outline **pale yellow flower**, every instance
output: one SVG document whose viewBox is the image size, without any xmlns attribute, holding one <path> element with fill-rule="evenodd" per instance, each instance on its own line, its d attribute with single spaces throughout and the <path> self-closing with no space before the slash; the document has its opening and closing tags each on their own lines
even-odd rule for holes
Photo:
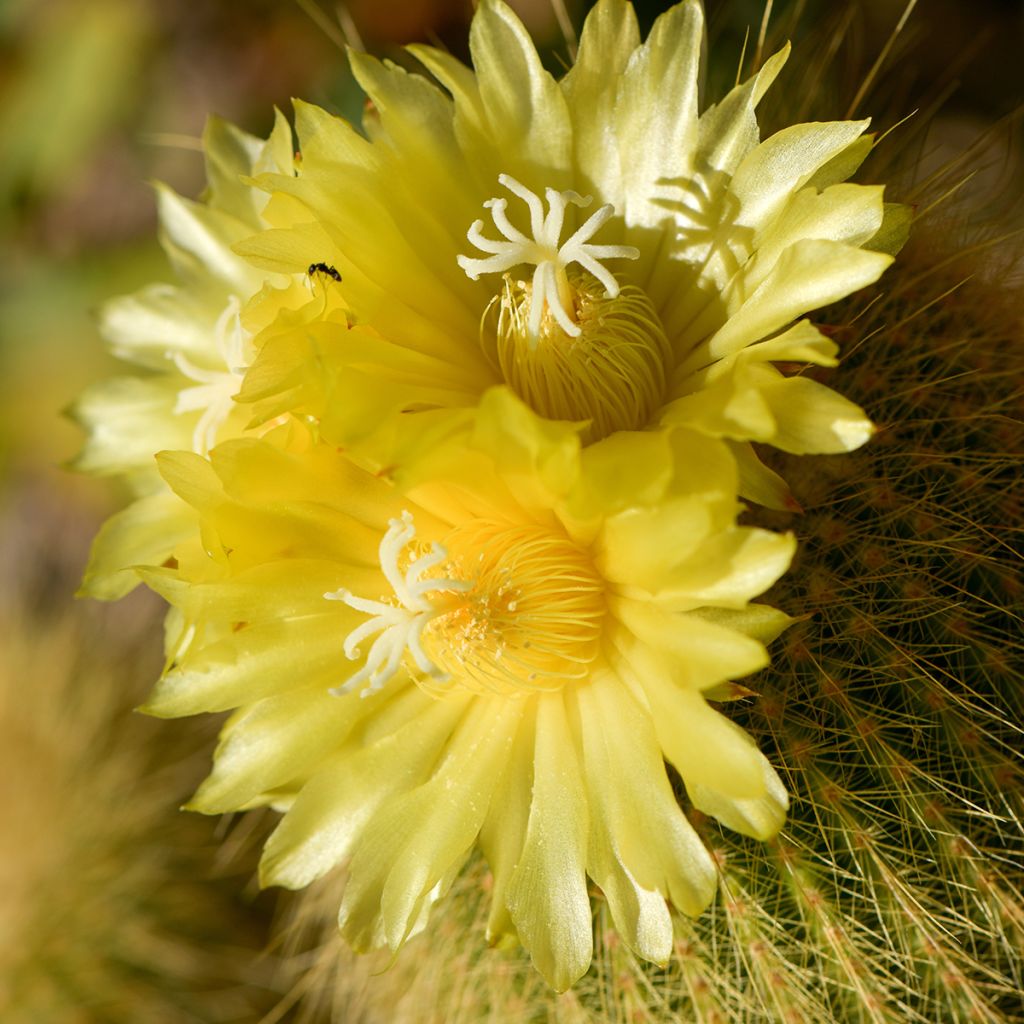
<svg viewBox="0 0 1024 1024">
<path fill-rule="evenodd" d="M 892 259 L 877 248 L 894 248 L 907 211 L 883 203 L 881 186 L 843 184 L 872 148 L 866 120 L 794 125 L 760 142 L 754 107 L 782 69 L 789 49 L 772 56 L 754 76 L 699 114 L 698 83 L 704 18 L 698 0 L 686 0 L 662 15 L 642 44 L 633 11 L 623 0 L 600 0 L 585 22 L 577 61 L 560 81 L 544 70 L 526 30 L 501 0 L 483 0 L 473 21 L 470 42 L 475 71 L 430 46 L 410 48 L 435 81 L 353 52 L 352 69 L 372 102 L 363 137 L 355 127 L 307 103 L 295 107 L 302 157 L 297 176 L 264 175 L 271 229 L 235 247 L 262 267 L 291 274 L 320 259 L 338 268 L 348 317 L 310 331 L 275 328 L 255 340 L 261 352 L 240 396 L 268 416 L 298 410 L 319 419 L 324 436 L 355 450 L 378 469 L 411 466 L 493 386 L 508 387 L 545 418 L 582 422 L 586 441 L 661 424 L 683 425 L 728 442 L 740 464 L 742 493 L 772 506 L 786 503 L 786 487 L 754 456 L 752 441 L 794 452 L 842 452 L 866 441 L 873 429 L 862 410 L 790 365 L 835 365 L 837 347 L 803 316 L 877 279 Z M 311 390 L 295 383 L 311 360 L 319 367 Z"/>
<path fill-rule="evenodd" d="M 262 226 L 261 213 L 267 197 L 242 179 L 267 170 L 289 173 L 293 160 L 291 131 L 279 114 L 272 135 L 265 143 L 220 120 L 210 119 L 203 137 L 209 188 L 202 202 L 188 201 L 162 185 L 157 192 L 163 246 L 180 283 L 151 285 L 136 294 L 111 300 L 102 310 L 101 327 L 113 354 L 145 371 L 143 375 L 117 377 L 91 386 L 76 402 L 71 414 L 88 430 L 88 437 L 74 467 L 95 474 L 124 476 L 137 500 L 107 523 L 97 539 L 82 592 L 101 598 L 119 598 L 138 582 L 131 565 L 163 562 L 177 541 L 195 529 L 195 516 L 162 483 L 153 458 L 158 450 L 184 448 L 204 454 L 218 441 L 242 433 L 251 414 L 233 401 L 254 354 L 250 333 L 241 320 L 242 305 L 269 280 L 282 287 L 288 279 L 257 270 L 232 251 L 232 245 Z"/>
<path fill-rule="evenodd" d="M 350 873 L 339 917 L 344 935 L 359 949 L 384 945 L 396 950 L 417 931 L 479 841 L 494 876 L 491 939 L 517 934 L 550 984 L 564 990 L 586 971 L 592 955 L 588 876 L 601 888 L 624 939 L 639 956 L 660 963 L 673 951 L 669 903 L 689 915 L 704 910 L 716 889 L 716 867 L 674 796 L 663 758 L 679 772 L 693 805 L 735 830 L 764 840 L 783 822 L 788 799 L 778 777 L 747 736 L 704 699 L 724 695 L 723 684 L 766 664 L 765 642 L 786 626 L 786 615 L 750 602 L 784 571 L 793 552 L 793 538 L 736 525 L 736 466 L 724 444 L 689 430 L 621 433 L 582 449 L 574 428 L 543 421 L 504 390 L 485 395 L 466 446 L 455 443 L 434 448 L 429 480 L 403 494 L 325 445 L 282 427 L 264 439 L 239 439 L 213 448 L 209 462 L 194 453 L 164 453 L 159 460 L 167 482 L 200 516 L 201 536 L 176 547 L 176 568 L 142 570 L 147 583 L 171 602 L 181 619 L 170 645 L 172 665 L 146 708 L 157 715 L 182 715 L 238 708 L 224 730 L 212 774 L 190 805 L 209 814 L 267 804 L 288 812 L 266 847 L 263 882 L 300 888 L 345 862 Z"/>
</svg>

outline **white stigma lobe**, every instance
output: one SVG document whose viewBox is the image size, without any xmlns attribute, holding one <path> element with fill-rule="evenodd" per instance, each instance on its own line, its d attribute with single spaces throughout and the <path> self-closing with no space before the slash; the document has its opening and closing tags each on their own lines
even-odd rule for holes
<svg viewBox="0 0 1024 1024">
<path fill-rule="evenodd" d="M 484 221 L 474 221 L 467 233 L 468 240 L 488 256 L 482 259 L 461 255 L 457 257 L 459 266 L 474 281 L 482 274 L 501 273 L 521 264 L 533 264 L 532 294 L 528 328 L 531 338 L 538 338 L 545 304 L 564 333 L 577 338 L 582 332 L 571 316 L 572 292 L 566 271 L 570 265 L 577 264 L 594 276 L 605 288 L 607 298 L 615 298 L 619 292 L 618 282 L 600 261 L 611 259 L 637 259 L 640 253 L 635 247 L 622 245 L 595 245 L 589 241 L 614 214 L 612 205 L 601 205 L 564 243 L 560 242 L 568 203 L 584 208 L 592 202 L 592 196 L 584 197 L 573 191 L 545 190 L 548 207 L 546 215 L 540 197 L 507 174 L 500 174 L 499 183 L 523 201 L 529 207 L 531 239 L 512 225 L 506 214 L 508 199 L 493 198 L 484 203 L 504 240 L 492 240 L 483 235 Z"/>
<path fill-rule="evenodd" d="M 423 576 L 448 559 L 444 546 L 434 543 L 428 552 L 412 562 L 403 575 L 398 562 L 416 535 L 411 514 L 404 510 L 399 519 L 392 519 L 379 547 L 381 569 L 392 588 L 397 604 L 361 598 L 344 588 L 324 595 L 325 599 L 341 601 L 350 607 L 372 617 L 349 633 L 344 642 L 345 655 L 352 661 L 361 657 L 360 642 L 376 634 L 363 667 L 339 686 L 330 690 L 331 695 L 340 696 L 361 689 L 360 696 L 365 698 L 378 691 L 399 671 L 406 651 L 410 653 L 418 668 L 440 683 L 448 678 L 431 661 L 422 647 L 421 638 L 425 626 L 444 610 L 435 606 L 428 595 L 439 592 L 465 592 L 472 588 L 473 582 Z"/>
</svg>

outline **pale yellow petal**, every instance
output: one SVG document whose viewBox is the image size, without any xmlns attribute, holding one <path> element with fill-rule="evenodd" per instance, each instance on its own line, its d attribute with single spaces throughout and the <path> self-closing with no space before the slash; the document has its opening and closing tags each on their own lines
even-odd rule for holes
<svg viewBox="0 0 1024 1024">
<path fill-rule="evenodd" d="M 775 214 L 792 193 L 801 188 L 816 171 L 852 144 L 868 128 L 869 120 L 798 124 L 784 128 L 766 140 L 745 156 L 733 174 L 730 189 L 739 201 L 738 220 L 746 225 L 756 227 Z"/>
<path fill-rule="evenodd" d="M 423 785 L 466 707 L 468 698 L 434 701 L 413 688 L 385 708 L 382 714 L 395 719 L 393 728 L 371 744 L 344 750 L 306 783 L 266 844 L 260 864 L 260 883 L 301 889 L 349 857 L 365 826 L 385 800 Z M 402 711 L 400 717 L 394 715 L 394 709 Z"/>
<path fill-rule="evenodd" d="M 777 213 L 755 237 L 756 261 L 743 270 L 748 282 L 744 285 L 749 291 L 763 279 L 785 249 L 799 241 L 811 239 L 835 241 L 857 246 L 863 245 L 877 234 L 883 223 L 883 187 L 848 184 L 838 184 L 819 193 L 812 188 L 806 188 L 789 197 Z"/>
<path fill-rule="evenodd" d="M 857 139 L 816 171 L 807 184 L 815 189 L 823 190 L 835 184 L 846 181 L 855 173 L 871 152 L 875 144 L 875 133 L 869 133 Z"/>
<path fill-rule="evenodd" d="M 608 881 L 614 885 L 612 910 L 617 924 L 634 950 L 646 959 L 664 963 L 671 952 L 671 925 L 663 904 L 655 894 L 669 897 L 678 909 L 690 915 L 701 913 L 710 902 L 716 886 L 713 860 L 678 806 L 665 772 L 662 749 L 650 715 L 611 672 L 597 674 L 591 684 L 579 688 L 575 694 L 580 716 L 585 771 L 591 806 L 590 853 L 593 877 L 603 888 Z"/>
<path fill-rule="evenodd" d="M 698 615 L 669 612 L 648 602 L 623 599 L 611 601 L 610 610 L 642 647 L 663 657 L 673 680 L 677 685 L 697 690 L 704 690 L 724 680 L 745 676 L 766 666 L 769 659 L 762 643 L 752 637 Z"/>
<path fill-rule="evenodd" d="M 785 788 L 775 771 L 762 756 L 760 764 L 764 791 L 761 796 L 753 798 L 735 797 L 714 782 L 687 782 L 687 791 L 695 807 L 718 820 L 727 827 L 742 834 L 761 840 L 771 839 L 778 833 L 784 823 L 789 801 Z"/>
<path fill-rule="evenodd" d="M 508 936 L 518 937 L 507 906 L 508 887 L 523 850 L 530 810 L 533 781 L 534 743 L 536 715 L 536 702 L 530 701 L 524 709 L 523 719 L 500 784 L 495 793 L 480 835 L 480 844 L 493 876 L 493 887 L 487 925 L 488 942 L 498 943 Z"/>
<path fill-rule="evenodd" d="M 131 295 L 114 298 L 103 305 L 100 311 L 100 330 L 116 357 L 165 372 L 168 366 L 168 353 L 181 353 L 191 360 L 201 362 L 209 358 L 212 340 L 211 331 L 223 307 L 223 299 L 209 294 L 163 284 L 152 284 Z"/>
<path fill-rule="evenodd" d="M 232 716 L 223 730 L 216 750 L 213 771 L 189 802 L 189 808 L 210 814 L 222 813 L 258 803 L 265 794 L 298 778 L 313 769 L 340 745 L 359 721 L 376 711 L 374 700 L 386 700 L 392 690 L 401 688 L 401 684 L 392 684 L 385 692 L 370 700 L 362 700 L 354 694 L 341 698 L 333 697 L 321 685 L 307 686 L 251 704 Z M 343 656 L 339 655 L 339 667 L 344 665 Z"/>
<path fill-rule="evenodd" d="M 760 529 L 741 527 L 719 534 L 704 544 L 699 551 L 675 567 L 656 596 L 661 607 L 689 612 L 705 605 L 741 609 L 753 598 L 767 590 L 788 568 L 796 549 L 796 541 L 792 534 L 779 534 Z"/>
<path fill-rule="evenodd" d="M 585 193 L 597 192 L 606 201 L 616 202 L 622 194 L 622 167 L 618 147 L 608 145 L 608 128 L 613 124 L 619 77 L 624 71 L 633 52 L 640 44 L 639 30 L 633 6 L 623 0 L 601 0 L 590 10 L 582 30 L 577 59 L 559 83 L 567 100 L 573 127 L 574 160 L 579 178 L 578 187 Z"/>
<path fill-rule="evenodd" d="M 569 171 L 572 153 L 571 125 L 565 99 L 554 78 L 543 67 L 529 34 L 513 11 L 500 0 L 483 0 L 471 24 L 470 44 L 482 106 L 487 119 L 492 139 L 508 164 L 501 169 L 540 193 L 546 186 L 561 189 L 570 185 Z"/>
<path fill-rule="evenodd" d="M 748 734 L 725 716 L 713 710 L 699 693 L 677 686 L 662 673 L 648 672 L 639 679 L 650 706 L 650 712 L 661 747 L 687 785 L 704 785 L 731 797 L 752 800 L 760 799 L 767 791 L 762 767 L 763 757 Z"/>
<path fill-rule="evenodd" d="M 898 254 L 908 240 L 914 220 L 915 210 L 912 206 L 896 203 L 884 203 L 883 208 L 883 220 L 876 234 L 865 243 L 867 248 L 892 255 Z"/>
<path fill-rule="evenodd" d="M 788 58 L 789 44 L 766 60 L 757 73 L 745 82 L 731 90 L 721 102 L 710 107 L 701 114 L 698 125 L 699 139 L 698 155 L 702 164 L 731 175 L 740 161 L 759 142 L 759 131 L 754 111 L 757 104 L 778 75 Z"/>
<path fill-rule="evenodd" d="M 213 643 L 208 643 L 187 654 L 159 680 L 142 710 L 157 717 L 174 717 L 232 709 L 293 689 L 298 685 L 320 685 L 325 690 L 340 684 L 356 666 L 346 660 L 342 651 L 343 639 L 356 624 L 353 615 L 345 616 L 335 612 L 332 605 L 324 614 L 250 624 Z M 301 676 L 296 668 L 296 651 L 301 651 Z"/>
<path fill-rule="evenodd" d="M 695 369 L 714 358 L 721 358 L 767 336 L 803 314 L 833 302 L 876 280 L 892 262 L 892 257 L 825 240 L 806 240 L 795 244 L 784 251 L 762 282 L 709 341 L 699 346 L 686 361 L 686 366 Z"/>
<path fill-rule="evenodd" d="M 875 432 L 875 427 L 862 409 L 833 390 L 805 376 L 781 377 L 761 388 L 761 392 L 772 411 L 777 425 L 770 442 L 776 447 L 795 454 L 827 454 L 853 451 L 868 441 Z"/>
<path fill-rule="evenodd" d="M 523 945 L 529 952 L 534 965 L 556 991 L 565 991 L 587 971 L 591 961 L 593 948 L 590 904 L 586 884 L 586 856 L 589 822 L 586 793 L 578 759 L 576 742 L 567 718 L 562 692 L 538 697 L 534 762 L 534 785 L 523 850 L 508 887 L 507 904 Z"/>
<path fill-rule="evenodd" d="M 105 474 L 123 473 L 153 466 L 154 453 L 164 448 L 191 448 L 195 414 L 178 416 L 173 412 L 179 385 L 173 379 L 157 377 L 140 378 L 117 377 L 92 385 L 82 394 L 70 411 L 73 418 L 90 432 L 86 442 L 73 467 L 82 472 Z"/>
<path fill-rule="evenodd" d="M 187 283 L 209 289 L 217 283 L 229 292 L 246 296 L 256 291 L 262 283 L 264 277 L 232 252 L 231 244 L 251 233 L 252 226 L 201 203 L 186 200 L 164 186 L 158 186 L 157 191 L 162 243 L 178 275 Z"/>
<path fill-rule="evenodd" d="M 743 498 L 771 509 L 789 511 L 795 510 L 798 506 L 786 481 L 762 462 L 750 444 L 745 442 L 730 442 L 726 442 L 736 461 L 739 472 L 738 494 Z"/>
<path fill-rule="evenodd" d="M 267 143 L 218 117 L 212 116 L 207 119 L 203 134 L 203 145 L 209 205 L 230 215 L 243 223 L 257 228 L 260 223 L 259 213 L 267 200 L 267 195 L 242 181 L 243 176 L 252 175 Z"/>
<path fill-rule="evenodd" d="M 453 869 L 462 864 L 479 832 L 512 746 L 522 712 L 520 701 L 478 699 L 470 704 L 466 715 L 447 746 L 442 760 L 432 777 L 421 786 L 390 799 L 366 826 L 353 859 L 339 915 L 339 924 L 345 936 L 358 950 L 385 943 L 394 951 L 402 945 L 434 898 L 434 890 Z"/>
<path fill-rule="evenodd" d="M 644 231 L 671 218 L 664 205 L 656 201 L 664 195 L 666 184 L 687 176 L 693 168 L 693 152 L 697 143 L 697 112 L 699 64 L 704 25 L 702 8 L 696 0 L 685 0 L 659 16 L 643 45 L 633 54 L 620 81 L 614 112 L 615 134 L 622 174 L 622 213 L 627 223 L 626 242 L 637 245 L 647 240 Z M 631 270 L 641 281 L 650 275 L 650 246 Z"/>
<path fill-rule="evenodd" d="M 781 610 L 762 604 L 752 603 L 741 609 L 712 608 L 708 607 L 693 612 L 691 616 L 698 616 L 710 622 L 745 634 L 763 644 L 769 644 L 774 640 L 793 623 L 794 619 Z"/>
<path fill-rule="evenodd" d="M 161 565 L 170 557 L 176 545 L 195 532 L 197 525 L 195 512 L 174 494 L 163 492 L 139 499 L 109 518 L 101 528 L 94 541 L 80 591 L 82 595 L 104 600 L 118 600 L 141 582 L 133 567 L 139 565 Z"/>
</svg>

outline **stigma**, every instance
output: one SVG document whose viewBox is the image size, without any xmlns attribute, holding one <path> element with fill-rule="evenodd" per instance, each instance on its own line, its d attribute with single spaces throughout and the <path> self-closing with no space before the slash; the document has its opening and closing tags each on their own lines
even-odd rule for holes
<svg viewBox="0 0 1024 1024">
<path fill-rule="evenodd" d="M 180 373 L 195 384 L 179 391 L 174 408 L 174 414 L 201 411 L 193 432 L 192 445 L 194 453 L 206 456 L 216 442 L 218 433 L 234 407 L 234 400 L 241 388 L 247 365 L 251 360 L 251 337 L 241 324 L 241 306 L 237 297 L 232 296 L 220 315 L 214 328 L 221 368 L 213 369 L 196 365 L 180 351 L 166 353 Z"/>
<path fill-rule="evenodd" d="M 508 199 L 493 198 L 484 203 L 504 240 L 493 240 L 483 235 L 484 221 L 476 220 L 467 231 L 467 238 L 475 247 L 488 255 L 484 259 L 458 255 L 458 264 L 473 281 L 485 274 L 502 273 L 522 264 L 534 265 L 530 295 L 531 300 L 528 321 L 529 336 L 536 341 L 540 336 L 543 316 L 546 310 L 569 337 L 578 337 L 582 331 L 575 318 L 574 290 L 566 270 L 574 264 L 586 270 L 604 286 L 606 298 L 616 298 L 620 286 L 614 276 L 601 262 L 611 259 L 638 259 L 639 251 L 633 246 L 593 244 L 589 241 L 614 214 L 613 205 L 600 206 L 565 242 L 561 241 L 567 207 L 570 203 L 581 208 L 589 206 L 593 198 L 570 191 L 545 190 L 548 207 L 546 214 L 541 198 L 509 175 L 501 174 L 498 179 L 500 184 L 524 202 L 529 209 L 531 238 L 512 225 L 506 214 Z"/>
<path fill-rule="evenodd" d="M 343 644 L 344 653 L 349 660 L 358 660 L 362 655 L 360 643 L 375 635 L 363 666 L 340 686 L 330 690 L 331 695 L 340 696 L 358 690 L 364 698 L 382 689 L 402 668 L 407 650 L 419 669 L 440 684 L 449 678 L 431 660 L 423 649 L 421 638 L 426 625 L 443 610 L 429 596 L 441 592 L 459 592 L 472 588 L 471 582 L 426 575 L 448 559 L 447 551 L 439 544 L 433 543 L 427 553 L 413 560 L 404 572 L 399 565 L 416 536 L 412 515 L 404 510 L 399 519 L 392 519 L 379 545 L 380 567 L 393 591 L 393 601 L 360 598 L 344 588 L 323 595 L 326 599 L 339 601 L 372 617 L 349 633 Z"/>
<path fill-rule="evenodd" d="M 543 526 L 474 519 L 451 530 L 447 546 L 435 543 L 418 557 L 412 516 L 404 511 L 400 519 L 392 520 L 380 544 L 380 565 L 394 595 L 377 601 L 359 597 L 344 588 L 324 595 L 370 617 L 350 632 L 342 645 L 348 659 L 361 659 L 360 644 L 373 637 L 364 665 L 331 693 L 339 696 L 358 690 L 363 698 L 377 692 L 404 669 L 409 669 L 415 683 L 434 697 L 457 691 L 508 696 L 554 690 L 586 677 L 597 654 L 605 612 L 604 587 L 587 554 L 566 536 Z"/>
</svg>

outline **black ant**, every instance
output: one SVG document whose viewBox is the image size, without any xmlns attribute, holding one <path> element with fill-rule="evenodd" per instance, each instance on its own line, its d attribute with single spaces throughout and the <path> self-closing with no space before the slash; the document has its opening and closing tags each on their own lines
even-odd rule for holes
<svg viewBox="0 0 1024 1024">
<path fill-rule="evenodd" d="M 341 274 L 331 265 L 321 262 L 317 262 L 310 264 L 306 273 L 311 277 L 316 273 L 321 273 L 327 275 L 335 281 L 340 283 L 343 280 Z"/>
</svg>

